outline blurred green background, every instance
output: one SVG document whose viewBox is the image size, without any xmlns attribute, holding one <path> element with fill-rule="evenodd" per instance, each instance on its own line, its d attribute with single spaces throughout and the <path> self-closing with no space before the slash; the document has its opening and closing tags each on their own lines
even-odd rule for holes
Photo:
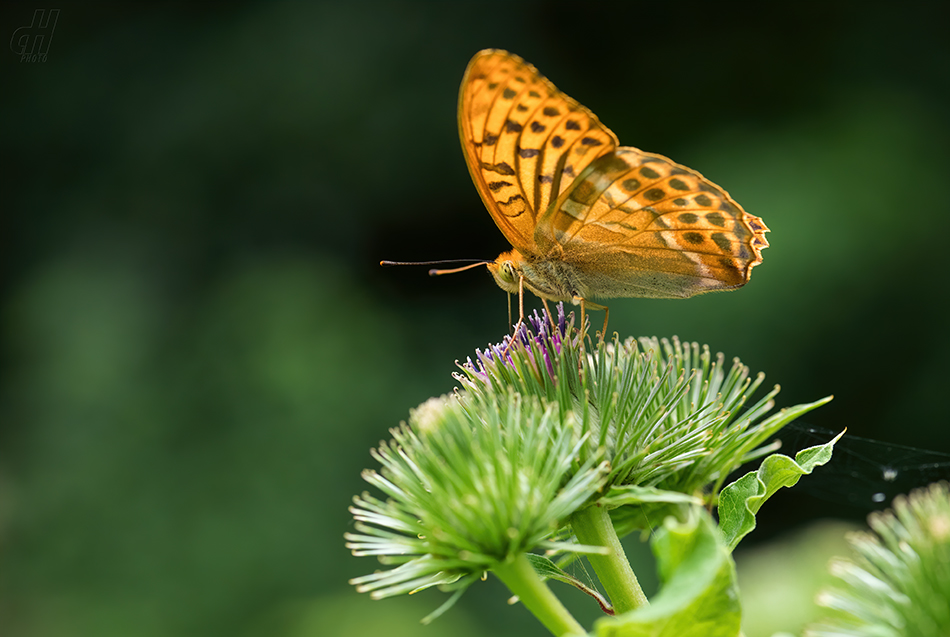
<svg viewBox="0 0 950 637">
<path fill-rule="evenodd" d="M 622 143 L 664 154 L 704 173 L 770 226 L 770 245 L 750 284 L 740 291 L 685 300 L 616 300 L 609 327 L 623 335 L 678 335 L 737 357 L 783 387 L 780 406 L 836 394 L 833 403 L 809 416 L 810 424 L 950 453 L 946 387 L 950 384 L 946 244 L 950 227 L 950 51 L 946 3 L 628 3 L 456 2 L 63 4 L 46 63 L 23 63 L 9 50 L 0 54 L 0 123 L 4 150 L 0 277 L 0 636 L 91 637 L 545 634 L 492 577 L 432 627 L 417 622 L 445 599 L 438 592 L 375 603 L 346 586 L 347 579 L 376 569 L 375 561 L 350 557 L 343 545 L 349 499 L 363 489 L 359 470 L 375 465 L 367 452 L 421 400 L 453 389 L 453 363 L 505 334 L 506 297 L 482 270 L 431 280 L 422 268 L 380 269 L 379 259 L 492 258 L 508 246 L 476 195 L 460 152 L 455 117 L 458 84 L 469 57 L 484 47 L 506 48 L 524 57 L 613 128 Z M 834 514 L 860 519 L 864 512 L 789 492 L 765 509 L 751 542 L 795 536 L 797 524 Z M 26 2 L 0 8 L 0 35 L 7 39 L 45 5 Z M 580 599 L 585 624 L 597 615 Z"/>
</svg>

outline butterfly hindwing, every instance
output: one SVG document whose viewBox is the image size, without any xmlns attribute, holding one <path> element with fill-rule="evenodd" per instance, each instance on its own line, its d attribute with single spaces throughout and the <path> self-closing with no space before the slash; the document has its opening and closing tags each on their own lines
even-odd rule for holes
<svg viewBox="0 0 950 637">
<path fill-rule="evenodd" d="M 760 219 L 746 212 L 726 192 L 696 172 L 661 156 L 623 146 L 591 163 L 569 191 L 564 192 L 538 224 L 535 238 L 542 252 L 556 253 L 587 275 L 589 294 L 596 297 L 627 296 L 684 297 L 703 292 L 739 287 L 748 280 L 751 268 L 761 262 L 761 250 L 769 245 L 764 236 L 767 229 Z"/>
</svg>

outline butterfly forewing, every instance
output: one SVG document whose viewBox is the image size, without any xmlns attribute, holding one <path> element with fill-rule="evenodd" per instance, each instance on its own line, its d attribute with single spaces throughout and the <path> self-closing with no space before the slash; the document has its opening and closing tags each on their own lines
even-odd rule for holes
<svg viewBox="0 0 950 637">
<path fill-rule="evenodd" d="M 687 296 L 708 291 L 729 289 L 743 285 L 748 279 L 751 268 L 761 262 L 761 250 L 769 245 L 763 236 L 767 229 L 760 219 L 745 212 L 728 194 L 698 173 L 661 156 L 624 147 L 591 163 L 569 191 L 565 191 L 539 223 L 535 239 L 543 251 L 560 248 L 563 260 L 576 264 L 581 271 L 590 273 L 589 293 L 595 296 Z"/>
<path fill-rule="evenodd" d="M 534 241 L 537 218 L 559 194 L 569 189 L 579 174 L 596 158 L 612 151 L 617 145 L 616 137 L 592 113 L 558 90 L 531 65 L 508 52 L 489 50 L 477 54 L 470 63 L 462 82 L 459 105 L 459 129 L 467 163 L 482 198 L 497 224 L 514 247 L 526 254 L 538 254 Z"/>
</svg>

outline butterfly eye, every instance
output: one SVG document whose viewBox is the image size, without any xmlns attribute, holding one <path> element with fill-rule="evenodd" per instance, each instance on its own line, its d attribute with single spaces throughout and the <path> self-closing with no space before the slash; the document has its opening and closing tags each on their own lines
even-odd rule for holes
<svg viewBox="0 0 950 637">
<path fill-rule="evenodd" d="M 513 265 L 511 261 L 506 261 L 501 264 L 500 270 L 500 274 L 503 281 L 507 283 L 514 283 L 516 279 L 515 270 Z"/>
</svg>

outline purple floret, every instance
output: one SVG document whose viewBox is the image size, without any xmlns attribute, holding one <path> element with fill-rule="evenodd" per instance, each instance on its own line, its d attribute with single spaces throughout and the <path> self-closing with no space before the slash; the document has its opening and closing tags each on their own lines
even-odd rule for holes
<svg viewBox="0 0 950 637">
<path fill-rule="evenodd" d="M 524 347 L 529 354 L 528 361 L 533 360 L 532 353 L 539 353 L 543 359 L 549 375 L 553 378 L 555 373 L 554 360 L 561 353 L 565 338 L 570 334 L 571 322 L 569 322 L 562 303 L 557 303 L 556 308 L 556 322 L 553 326 L 545 310 L 535 310 L 520 326 L 515 336 L 516 342 Z M 484 351 L 476 349 L 477 367 L 469 357 L 466 366 L 473 372 L 484 379 L 488 378 L 487 365 L 501 360 L 514 370 L 515 366 L 512 356 L 515 348 L 509 345 L 512 340 L 512 336 L 505 336 L 501 343 L 489 345 Z"/>
</svg>

